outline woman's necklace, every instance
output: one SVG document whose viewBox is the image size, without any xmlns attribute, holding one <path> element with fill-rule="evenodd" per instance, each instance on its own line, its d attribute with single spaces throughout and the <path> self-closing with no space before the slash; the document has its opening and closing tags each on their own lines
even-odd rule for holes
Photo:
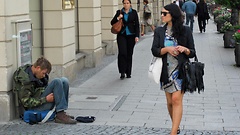
<svg viewBox="0 0 240 135">
<path fill-rule="evenodd" d="M 173 37 L 172 33 L 173 35 L 172 28 L 173 27 L 167 27 L 166 32 L 166 37 L 168 40 L 172 40 L 174 42 L 174 46 L 178 45 L 177 44 L 177 40 Z"/>
</svg>

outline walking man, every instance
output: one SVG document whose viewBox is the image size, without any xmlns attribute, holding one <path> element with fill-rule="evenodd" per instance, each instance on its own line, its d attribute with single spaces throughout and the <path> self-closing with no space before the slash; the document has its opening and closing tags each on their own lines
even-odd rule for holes
<svg viewBox="0 0 240 135">
<path fill-rule="evenodd" d="M 188 0 L 188 1 L 184 3 L 182 7 L 182 11 L 186 13 L 186 26 L 187 24 L 188 26 L 190 21 L 190 28 L 192 31 L 193 33 L 193 26 L 194 20 L 194 16 L 196 12 L 196 5 L 192 0 Z"/>
</svg>

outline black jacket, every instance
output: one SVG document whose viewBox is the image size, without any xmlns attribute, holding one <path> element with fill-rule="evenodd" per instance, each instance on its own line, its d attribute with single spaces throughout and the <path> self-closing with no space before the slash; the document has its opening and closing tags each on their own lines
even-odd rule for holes
<svg viewBox="0 0 240 135">
<path fill-rule="evenodd" d="M 151 50 L 154 57 L 161 57 L 163 61 L 163 65 L 162 72 L 160 80 L 162 82 L 165 84 L 169 82 L 168 76 L 167 63 L 167 53 L 163 55 L 160 55 L 161 49 L 164 48 L 164 43 L 166 28 L 166 24 L 165 26 L 159 27 L 155 29 L 154 33 L 154 37 Z M 190 50 L 190 54 L 188 55 L 187 55 L 184 53 L 180 53 L 178 56 L 178 62 L 179 74 L 178 78 L 181 79 L 183 75 L 182 66 L 184 62 L 189 61 L 189 58 L 193 58 L 195 55 L 195 47 L 193 38 L 192 33 L 189 27 L 188 26 L 184 26 L 184 34 L 180 36 L 177 40 L 178 41 L 178 45 L 181 45 L 186 47 Z"/>
<path fill-rule="evenodd" d="M 205 3 L 198 3 L 197 6 L 196 13 L 200 19 L 204 20 L 208 20 L 209 19 L 208 12 L 207 4 Z"/>
<path fill-rule="evenodd" d="M 129 14 L 127 23 L 123 18 L 123 23 L 124 25 L 120 32 L 118 33 L 121 34 L 126 28 L 127 25 L 128 27 L 130 32 L 133 33 L 134 33 L 135 37 L 139 37 L 140 30 L 139 27 L 139 20 L 138 15 L 136 10 L 132 9 L 131 13 L 130 11 Z M 118 10 L 117 10 L 115 15 L 111 21 L 111 25 L 112 25 L 118 21 L 117 18 L 120 14 L 120 10 Z M 122 10 L 123 17 L 124 19 L 124 16 L 123 9 L 120 9 Z"/>
</svg>

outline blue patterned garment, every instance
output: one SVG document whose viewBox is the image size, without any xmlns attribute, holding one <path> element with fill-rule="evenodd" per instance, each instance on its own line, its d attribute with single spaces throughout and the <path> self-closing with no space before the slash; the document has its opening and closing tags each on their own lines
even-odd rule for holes
<svg viewBox="0 0 240 135">
<path fill-rule="evenodd" d="M 168 71 L 168 73 L 170 82 L 166 84 L 163 85 L 162 81 L 160 84 L 160 88 L 166 92 L 171 93 L 175 92 L 179 90 L 181 90 L 182 80 L 183 79 L 177 79 L 179 72 L 177 68 L 178 64 L 178 62 L 177 57 L 174 57 L 168 53 L 167 55 L 167 59 L 168 67 L 167 65 Z M 175 46 L 177 45 L 177 41 L 171 36 L 170 36 L 166 33 L 165 41 L 164 42 L 164 46 L 166 47 Z"/>
</svg>

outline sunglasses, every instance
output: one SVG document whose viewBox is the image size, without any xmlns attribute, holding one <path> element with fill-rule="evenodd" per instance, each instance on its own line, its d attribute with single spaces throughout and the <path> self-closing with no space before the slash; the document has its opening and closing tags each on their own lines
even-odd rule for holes
<svg viewBox="0 0 240 135">
<path fill-rule="evenodd" d="M 161 11 L 161 15 L 166 16 L 168 13 L 169 15 L 169 12 L 165 12 Z"/>
</svg>

